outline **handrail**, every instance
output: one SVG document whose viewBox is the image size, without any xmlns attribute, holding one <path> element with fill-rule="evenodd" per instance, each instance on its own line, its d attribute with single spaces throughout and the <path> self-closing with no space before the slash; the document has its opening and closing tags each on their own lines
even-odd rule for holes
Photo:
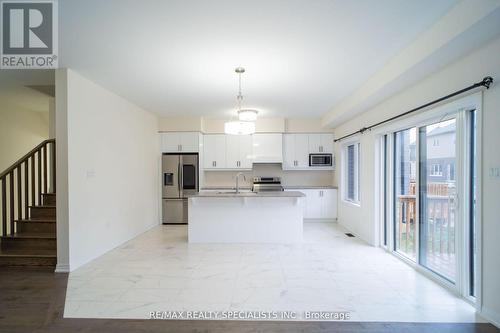
<svg viewBox="0 0 500 333">
<path fill-rule="evenodd" d="M 3 178 L 14 170 L 21 164 L 27 160 L 31 157 L 39 150 L 45 145 L 49 143 L 55 143 L 55 139 L 47 139 L 42 142 L 22 157 L 17 161 L 10 167 L 0 174 L 0 178 Z"/>
<path fill-rule="evenodd" d="M 0 218 L 1 223 L 0 236 L 6 236 L 13 235 L 17 232 L 18 228 L 16 223 L 21 220 L 30 218 L 33 207 L 43 205 L 44 201 L 44 195 L 55 193 L 56 187 L 56 139 L 49 139 L 43 141 L 8 168 L 0 174 Z"/>
</svg>

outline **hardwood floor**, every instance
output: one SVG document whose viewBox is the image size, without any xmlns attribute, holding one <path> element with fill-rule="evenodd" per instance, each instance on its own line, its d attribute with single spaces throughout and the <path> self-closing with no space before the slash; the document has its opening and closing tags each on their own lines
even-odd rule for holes
<svg viewBox="0 0 500 333">
<path fill-rule="evenodd" d="M 451 332 L 455 333 L 468 332 L 479 332 L 483 333 L 500 332 L 497 328 L 489 324 L 445 324 L 398 323 L 334 322 L 248 322 L 226 321 L 160 321 L 138 320 L 72 319 L 62 319 L 67 281 L 67 274 L 56 274 L 46 269 L 27 269 L 3 268 L 0 271 L 0 332 L 10 333 L 25 332 L 48 332 L 52 333 L 83 332 L 123 333 L 134 332 L 306 332 L 406 332 L 410 333 L 433 332 Z"/>
</svg>

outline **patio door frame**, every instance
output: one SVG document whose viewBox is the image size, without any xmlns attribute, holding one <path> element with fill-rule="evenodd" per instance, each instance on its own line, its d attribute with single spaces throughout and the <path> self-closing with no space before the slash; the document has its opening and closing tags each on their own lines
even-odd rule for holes
<svg viewBox="0 0 500 333">
<path fill-rule="evenodd" d="M 377 195 L 375 205 L 377 209 L 376 220 L 378 245 L 408 264 L 423 274 L 459 295 L 472 304 L 480 311 L 482 306 L 481 266 L 482 262 L 482 225 L 481 220 L 482 202 L 481 198 L 482 182 L 481 168 L 482 152 L 481 146 L 482 140 L 482 92 L 478 92 L 401 120 L 376 129 L 374 133 L 376 137 L 375 158 L 376 163 L 375 178 L 379 180 L 375 183 Z M 456 161 L 455 174 L 457 193 L 457 199 L 455 218 L 455 250 L 456 270 L 454 283 L 427 268 L 420 265 L 419 250 L 420 220 L 419 212 L 420 202 L 420 166 L 416 170 L 416 188 L 415 235 L 416 257 L 414 261 L 400 254 L 395 251 L 394 236 L 395 227 L 394 222 L 394 133 L 403 130 L 416 127 L 417 135 L 416 145 L 417 167 L 420 163 L 420 149 L 419 128 L 453 118 L 456 119 Z M 474 269 L 476 273 L 475 283 L 476 297 L 470 296 L 470 253 L 469 249 L 470 233 L 468 227 L 471 207 L 470 202 L 470 163 L 466 163 L 471 156 L 470 137 L 470 114 L 471 110 L 476 110 L 476 199 L 476 259 L 474 263 Z M 382 242 L 385 236 L 387 241 L 386 245 Z M 384 192 L 384 180 L 386 188 Z"/>
</svg>

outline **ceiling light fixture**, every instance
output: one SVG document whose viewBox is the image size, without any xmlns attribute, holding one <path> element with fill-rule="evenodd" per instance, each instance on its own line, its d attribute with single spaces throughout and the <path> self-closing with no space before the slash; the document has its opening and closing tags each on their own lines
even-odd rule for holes
<svg viewBox="0 0 500 333">
<path fill-rule="evenodd" d="M 242 109 L 244 110 L 239 110 L 238 113 L 239 120 L 244 121 L 256 121 L 258 112 L 257 110 L 249 109 Z"/>
<path fill-rule="evenodd" d="M 224 130 L 226 134 L 237 135 L 247 135 L 255 133 L 255 124 L 254 122 L 246 121 L 227 121 L 224 125 Z"/>
<path fill-rule="evenodd" d="M 241 88 L 241 76 L 246 70 L 242 67 L 238 67 L 234 70 L 239 76 L 239 89 L 237 97 L 238 105 L 238 117 L 239 121 L 230 120 L 224 124 L 224 131 L 226 134 L 239 135 L 246 135 L 255 133 L 255 121 L 257 118 L 258 111 L 256 110 L 247 109 L 241 110 L 241 103 L 243 99 Z"/>
</svg>

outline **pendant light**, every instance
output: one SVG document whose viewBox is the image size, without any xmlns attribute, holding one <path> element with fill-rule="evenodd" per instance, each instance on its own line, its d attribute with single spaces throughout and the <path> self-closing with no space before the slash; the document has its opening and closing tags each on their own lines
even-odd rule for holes
<svg viewBox="0 0 500 333">
<path fill-rule="evenodd" d="M 241 103 L 243 99 L 241 88 L 241 76 L 246 70 L 242 67 L 238 67 L 234 70 L 239 76 L 239 90 L 237 98 L 238 104 L 238 121 L 233 120 L 225 122 L 224 127 L 224 131 L 226 134 L 239 135 L 246 135 L 255 133 L 255 121 L 257 117 L 258 111 L 249 109 L 241 109 Z"/>
</svg>

